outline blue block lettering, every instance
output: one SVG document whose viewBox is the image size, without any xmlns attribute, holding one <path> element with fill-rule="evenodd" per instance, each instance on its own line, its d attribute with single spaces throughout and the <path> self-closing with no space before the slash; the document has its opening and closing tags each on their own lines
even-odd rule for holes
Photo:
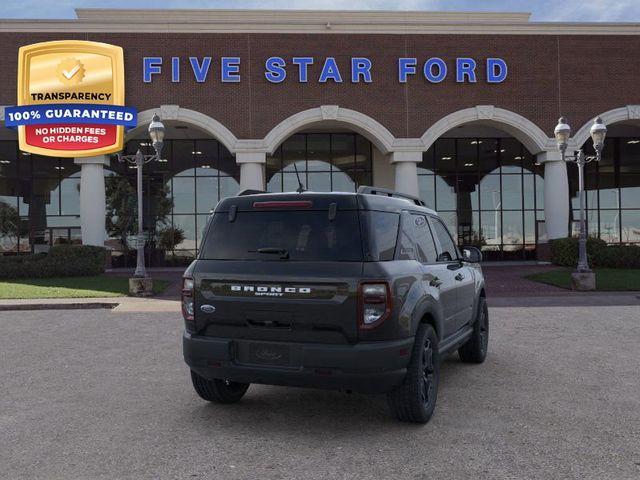
<svg viewBox="0 0 640 480">
<path fill-rule="evenodd" d="M 286 77 L 286 71 L 285 69 L 286 63 L 283 58 L 279 57 L 271 57 L 266 60 L 265 65 L 266 71 L 265 76 L 268 81 L 272 83 L 280 83 L 284 81 Z"/>
<path fill-rule="evenodd" d="M 313 58 L 311 57 L 295 57 L 291 60 L 293 64 L 298 66 L 299 72 L 299 82 L 304 83 L 308 83 L 308 66 L 314 63 Z"/>
<path fill-rule="evenodd" d="M 176 83 L 180 82 L 180 58 L 178 57 L 172 57 L 172 75 L 171 82 Z"/>
<path fill-rule="evenodd" d="M 339 70 L 338 66 L 334 57 L 327 57 L 324 64 L 320 75 L 319 82 L 324 83 L 330 79 L 337 83 L 342 83 L 342 79 Z"/>
<path fill-rule="evenodd" d="M 239 72 L 240 62 L 240 57 L 221 57 L 221 81 L 225 83 L 236 83 L 240 82 L 240 76 Z"/>
<path fill-rule="evenodd" d="M 407 83 L 407 75 L 415 75 L 416 71 L 417 58 L 399 58 L 398 63 L 398 78 L 400 83 Z"/>
<path fill-rule="evenodd" d="M 472 83 L 476 83 L 476 72 L 475 74 L 476 62 L 471 58 L 456 58 L 456 82 L 461 83 L 465 83 L 465 77 L 467 77 L 468 81 Z"/>
<path fill-rule="evenodd" d="M 161 74 L 162 57 L 143 57 L 143 83 L 152 83 L 152 75 Z"/>
<path fill-rule="evenodd" d="M 360 83 L 360 77 L 362 77 L 365 83 L 371 83 L 372 81 L 371 71 L 372 63 L 370 59 L 362 57 L 355 57 L 351 59 L 351 79 L 352 83 Z"/>
<path fill-rule="evenodd" d="M 507 64 L 504 59 L 498 58 L 487 58 L 487 83 L 500 83 L 504 81 L 507 77 L 508 69 Z"/>
<path fill-rule="evenodd" d="M 428 59 L 424 66 L 424 75 L 427 80 L 432 83 L 438 83 L 442 81 L 446 78 L 447 72 L 447 68 L 446 64 L 442 59 L 437 57 Z M 438 72 L 436 75 L 434 72 L 434 67 L 437 67 Z"/>
<path fill-rule="evenodd" d="M 199 62 L 197 57 L 189 57 L 190 62 L 195 78 L 198 83 L 202 83 L 205 82 L 210 67 L 211 61 L 211 57 L 204 57 L 201 65 Z"/>
</svg>

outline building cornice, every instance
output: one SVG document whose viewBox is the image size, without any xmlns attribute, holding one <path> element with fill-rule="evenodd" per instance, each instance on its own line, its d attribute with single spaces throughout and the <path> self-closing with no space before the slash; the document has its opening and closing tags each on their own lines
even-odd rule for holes
<svg viewBox="0 0 640 480">
<path fill-rule="evenodd" d="M 105 33 L 236 33 L 393 34 L 518 35 L 640 35 L 640 23 L 577 23 L 529 22 L 530 13 L 370 11 L 310 11 L 288 10 L 148 10 L 76 9 L 77 19 L 63 20 L 24 20 L 8 19 L 0 20 L 0 32 Z"/>
</svg>

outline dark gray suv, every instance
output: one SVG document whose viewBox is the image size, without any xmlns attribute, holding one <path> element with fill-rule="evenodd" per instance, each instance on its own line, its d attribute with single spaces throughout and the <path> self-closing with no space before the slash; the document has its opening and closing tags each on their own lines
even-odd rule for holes
<svg viewBox="0 0 640 480">
<path fill-rule="evenodd" d="M 399 420 L 424 423 L 430 419 L 436 403 L 440 358 L 457 349 L 462 362 L 483 363 L 487 353 L 489 323 L 479 251 L 472 246 L 459 251 L 443 222 L 418 199 L 383 189 L 362 186 L 357 193 L 249 193 L 220 201 L 209 220 L 200 255 L 187 270 L 183 281 L 182 308 L 186 327 L 183 339 L 184 358 L 190 368 L 194 389 L 205 400 L 227 404 L 241 399 L 251 383 L 326 388 L 369 393 L 386 393 L 391 410 Z"/>
</svg>

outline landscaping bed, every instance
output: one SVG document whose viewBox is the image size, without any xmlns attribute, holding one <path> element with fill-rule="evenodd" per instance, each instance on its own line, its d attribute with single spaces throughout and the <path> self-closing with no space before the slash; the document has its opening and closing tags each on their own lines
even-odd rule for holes
<svg viewBox="0 0 640 480">
<path fill-rule="evenodd" d="M 0 299 L 26 299 L 49 298 L 90 298 L 127 296 L 129 291 L 128 284 L 128 278 L 124 277 L 101 275 L 96 276 L 36 278 L 26 279 L 18 279 L 0 280 Z M 154 293 L 158 294 L 163 292 L 171 282 L 164 280 L 154 280 Z"/>
<path fill-rule="evenodd" d="M 640 269 L 624 269 L 602 268 L 597 268 L 593 270 L 596 274 L 596 290 L 603 291 L 636 291 L 640 290 Z M 558 269 L 526 275 L 526 278 L 535 281 L 567 289 L 571 289 L 571 274 L 576 268 L 558 268 Z"/>
</svg>

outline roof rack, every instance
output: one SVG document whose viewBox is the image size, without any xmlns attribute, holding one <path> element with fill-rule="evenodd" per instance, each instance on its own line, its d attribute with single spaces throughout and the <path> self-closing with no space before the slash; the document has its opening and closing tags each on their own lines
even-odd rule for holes
<svg viewBox="0 0 640 480">
<path fill-rule="evenodd" d="M 357 191 L 358 194 L 364 194 L 379 195 L 384 196 L 404 199 L 412 202 L 419 206 L 426 207 L 426 203 L 419 198 L 411 195 L 402 193 L 389 189 L 382 188 L 369 186 L 360 186 Z"/>
</svg>

